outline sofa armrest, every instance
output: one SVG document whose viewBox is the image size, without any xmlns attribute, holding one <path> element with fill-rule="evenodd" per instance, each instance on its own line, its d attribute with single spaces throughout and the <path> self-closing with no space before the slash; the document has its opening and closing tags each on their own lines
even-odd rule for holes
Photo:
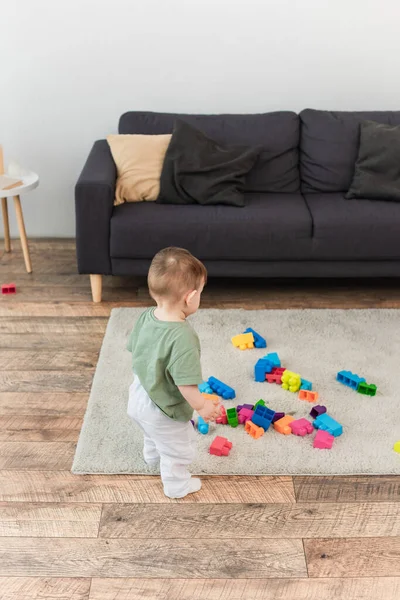
<svg viewBox="0 0 400 600">
<path fill-rule="evenodd" d="M 100 140 L 95 142 L 84 166 L 75 188 L 76 238 L 78 269 L 79 273 L 94 274 L 111 274 L 110 246 L 110 223 L 115 195 L 115 189 L 117 174 L 116 167 L 106 140 Z"/>
</svg>

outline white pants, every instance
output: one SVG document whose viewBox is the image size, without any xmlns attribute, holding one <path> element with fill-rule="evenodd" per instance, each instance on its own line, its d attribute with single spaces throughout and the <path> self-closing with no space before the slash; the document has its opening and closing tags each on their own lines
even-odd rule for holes
<svg viewBox="0 0 400 600">
<path fill-rule="evenodd" d="M 141 384 L 136 374 L 134 380 L 129 390 L 128 415 L 138 424 L 143 432 L 144 440 L 143 454 L 145 462 L 150 465 L 155 465 L 160 459 L 160 472 L 165 494 L 170 497 L 182 497 L 187 494 L 191 475 L 187 467 L 194 460 L 196 453 L 196 435 L 191 422 L 179 422 L 168 417 L 154 404 Z"/>
</svg>

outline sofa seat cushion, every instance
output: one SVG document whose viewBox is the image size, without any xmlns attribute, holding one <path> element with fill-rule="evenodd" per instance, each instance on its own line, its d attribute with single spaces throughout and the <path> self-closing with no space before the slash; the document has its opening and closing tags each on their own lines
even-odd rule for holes
<svg viewBox="0 0 400 600">
<path fill-rule="evenodd" d="M 172 245 L 185 247 L 200 259 L 255 260 L 300 260 L 309 257 L 312 249 L 311 231 L 312 225 L 311 217 L 304 198 L 299 194 L 265 194 L 247 193 L 245 207 L 239 208 L 230 206 L 168 205 L 149 203 L 124 204 L 114 208 L 111 224 L 110 252 L 112 258 L 150 258 L 160 249 Z"/>
<path fill-rule="evenodd" d="M 400 259 L 400 204 L 392 202 L 362 199 L 348 201 L 342 193 L 330 194 L 306 194 L 305 197 L 313 219 L 313 258 L 321 260 L 369 260 Z"/>
</svg>

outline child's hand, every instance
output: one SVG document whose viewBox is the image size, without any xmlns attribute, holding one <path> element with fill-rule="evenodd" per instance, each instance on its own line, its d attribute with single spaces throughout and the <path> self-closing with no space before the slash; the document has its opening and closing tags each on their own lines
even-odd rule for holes
<svg viewBox="0 0 400 600">
<path fill-rule="evenodd" d="M 215 403 L 214 401 L 206 400 L 202 409 L 198 410 L 198 413 L 206 422 L 215 420 L 220 414 L 220 405 Z"/>
</svg>

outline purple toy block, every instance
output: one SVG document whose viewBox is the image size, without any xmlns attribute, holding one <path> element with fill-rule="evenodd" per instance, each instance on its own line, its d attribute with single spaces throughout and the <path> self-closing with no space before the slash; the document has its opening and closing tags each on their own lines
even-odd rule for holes
<svg viewBox="0 0 400 600">
<path fill-rule="evenodd" d="M 253 410 L 245 409 L 247 408 L 242 408 L 238 414 L 238 418 L 239 424 L 243 424 L 247 421 L 252 419 L 254 412 Z"/>
<path fill-rule="evenodd" d="M 326 413 L 327 411 L 326 407 L 322 405 L 316 405 L 311 409 L 310 414 L 313 418 L 315 418 L 322 414 Z"/>
<path fill-rule="evenodd" d="M 243 407 L 243 405 L 237 405 L 236 407 L 238 414 L 240 411 Z"/>
<path fill-rule="evenodd" d="M 313 432 L 313 425 L 306 419 L 304 418 L 300 418 L 300 419 L 290 422 L 289 427 L 291 428 L 293 435 L 304 436 Z"/>
<path fill-rule="evenodd" d="M 285 415 L 285 413 L 283 412 L 275 412 L 275 414 L 272 420 L 272 424 L 273 423 L 278 420 L 284 417 Z"/>
<path fill-rule="evenodd" d="M 252 410 L 254 409 L 254 405 L 252 404 L 243 404 L 242 408 L 246 408 L 247 409 Z"/>
</svg>

